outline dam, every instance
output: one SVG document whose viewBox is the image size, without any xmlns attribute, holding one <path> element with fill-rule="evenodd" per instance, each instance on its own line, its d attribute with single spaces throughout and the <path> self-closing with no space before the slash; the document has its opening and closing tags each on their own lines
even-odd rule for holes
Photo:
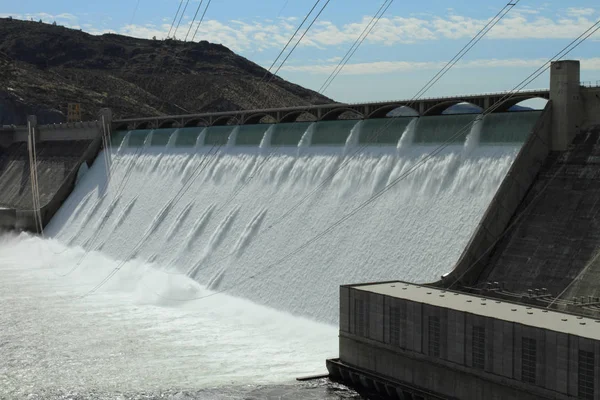
<svg viewBox="0 0 600 400">
<path fill-rule="evenodd" d="M 379 346 L 364 330 L 350 332 L 350 315 L 361 308 L 362 321 L 370 320 L 368 299 L 353 309 L 339 294 L 369 291 L 360 282 L 403 282 L 397 284 L 418 286 L 437 281 L 437 289 L 472 297 L 472 282 L 465 279 L 452 288 L 442 288 L 468 254 L 480 254 L 474 239 L 513 172 L 522 170 L 525 151 L 541 148 L 536 135 L 551 134 L 554 100 L 544 110 L 473 114 L 212 126 L 128 126 L 106 119 L 90 126 L 39 127 L 37 139 L 41 142 L 74 138 L 90 140 L 78 147 L 68 165 L 62 163 L 54 182 L 41 190 L 42 207 L 52 201 L 57 208 L 47 212 L 41 233 L 27 225 L 33 211 L 26 194 L 3 207 L 16 211 L 0 244 L 1 296 L 7 305 L 0 319 L 9 328 L 0 335 L 8 362 L 0 367 L 0 396 L 62 398 L 69 387 L 81 394 L 151 393 L 157 396 L 169 390 L 195 390 L 210 396 L 215 386 L 223 393 L 251 395 L 243 390 L 290 385 L 295 376 L 324 373 L 325 359 L 340 356 L 336 363 L 352 373 L 339 372 L 339 379 L 353 386 L 388 390 L 395 385 L 404 388 L 394 396 L 438 396 L 411 383 L 392 379 L 376 369 L 387 358 L 365 357 L 348 345 Z M 1 165 L 0 179 L 13 193 L 31 186 L 29 169 L 13 162 Z M 14 129 L 2 153 L 24 157 L 22 128 Z M 56 158 L 39 144 L 38 174 L 53 173 Z M 373 303 L 373 333 L 385 318 L 377 314 L 382 305 Z M 109 127 L 124 127 L 107 135 Z M 21 150 L 6 151 L 9 145 Z"/>
</svg>

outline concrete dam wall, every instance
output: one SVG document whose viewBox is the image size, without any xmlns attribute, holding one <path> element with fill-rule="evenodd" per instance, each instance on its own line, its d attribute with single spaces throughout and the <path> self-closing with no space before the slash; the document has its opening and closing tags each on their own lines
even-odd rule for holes
<svg viewBox="0 0 600 400">
<path fill-rule="evenodd" d="M 86 124 L 49 126 L 36 128 L 36 146 L 38 185 L 42 219 L 44 225 L 48 222 L 72 190 L 80 167 L 83 163 L 92 164 L 101 146 L 101 139 L 99 125 L 95 123 Z M 36 231 L 34 219 L 34 209 L 31 179 L 31 171 L 27 139 L 28 132 L 27 128 L 15 128 L 11 130 L 5 129 L 0 134 L 0 228 Z"/>
<path fill-rule="evenodd" d="M 504 291 L 522 295 L 529 290 L 545 288 L 551 296 L 563 294 L 562 298 L 569 299 L 600 295 L 597 278 L 600 273 L 600 261 L 596 250 L 600 247 L 600 227 L 597 218 L 600 212 L 600 126 L 579 133 L 567 151 L 561 152 L 551 152 L 527 196 L 517 209 L 516 216 L 522 215 L 518 222 L 507 232 L 494 251 L 489 263 L 474 283 L 479 286 L 489 281 L 502 283 Z"/>
</svg>

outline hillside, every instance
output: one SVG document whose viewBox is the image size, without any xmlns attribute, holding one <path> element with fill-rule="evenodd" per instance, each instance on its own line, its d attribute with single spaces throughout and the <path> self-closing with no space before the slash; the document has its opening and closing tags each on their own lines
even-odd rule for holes
<svg viewBox="0 0 600 400">
<path fill-rule="evenodd" d="M 81 103 L 84 119 L 93 119 L 100 108 L 111 107 L 117 118 L 275 107 L 328 103 L 332 100 L 275 76 L 269 83 L 261 82 L 267 71 L 258 65 L 236 54 L 224 46 L 203 41 L 195 43 L 138 39 L 114 34 L 96 36 L 80 31 L 44 23 L 0 18 L 0 124 L 24 124 L 26 114 L 36 113 L 41 123 L 51 123 L 64 121 L 68 102 Z"/>
</svg>

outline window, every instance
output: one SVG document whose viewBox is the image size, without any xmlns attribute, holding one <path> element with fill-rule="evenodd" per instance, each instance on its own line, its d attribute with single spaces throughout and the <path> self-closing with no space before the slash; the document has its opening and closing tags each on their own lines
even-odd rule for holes
<svg viewBox="0 0 600 400">
<path fill-rule="evenodd" d="M 523 337 L 522 340 L 522 359 L 521 357 L 522 365 L 522 380 L 523 382 L 535 384 L 536 382 L 537 353 L 536 344 L 536 340 L 534 339 Z"/>
<path fill-rule="evenodd" d="M 435 357 L 440 357 L 440 322 L 439 317 L 435 316 L 428 316 L 428 328 L 429 344 L 428 342 L 429 355 Z"/>
<path fill-rule="evenodd" d="M 354 324 L 354 332 L 356 335 L 366 337 L 366 333 L 368 332 L 368 328 L 366 322 L 367 322 L 365 310 L 365 306 L 364 301 L 359 299 L 355 299 L 354 304 L 354 311 L 355 315 Z"/>
<path fill-rule="evenodd" d="M 594 353 L 586 351 L 580 350 L 578 360 L 578 398 L 583 399 L 594 399 L 594 373 L 595 368 Z"/>
<path fill-rule="evenodd" d="M 477 326 L 473 326 L 472 331 L 472 349 L 473 363 L 473 367 L 479 369 L 485 369 L 485 327 Z"/>
<path fill-rule="evenodd" d="M 406 347 L 406 329 L 403 329 L 403 325 L 406 320 L 406 304 L 402 304 L 401 306 L 390 306 L 390 344 L 402 347 Z"/>
</svg>

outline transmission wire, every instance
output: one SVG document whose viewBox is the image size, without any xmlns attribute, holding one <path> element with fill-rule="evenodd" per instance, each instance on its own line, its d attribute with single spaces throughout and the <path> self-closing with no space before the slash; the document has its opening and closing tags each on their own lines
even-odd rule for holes
<svg viewBox="0 0 600 400">
<path fill-rule="evenodd" d="M 174 38 L 176 38 L 176 35 L 180 25 L 184 16 L 190 1 L 191 0 L 187 0 L 184 8 L 179 19 L 177 26 L 174 32 Z"/>
<path fill-rule="evenodd" d="M 342 59 L 322 85 L 317 92 L 324 93 L 329 85 L 328 83 L 330 80 L 333 81 L 337 75 L 336 72 L 344 67 L 349 59 L 353 56 L 354 52 L 358 49 L 364 40 L 372 31 L 375 26 L 383 15 L 391 5 L 394 0 L 385 0 L 380 7 L 369 23 L 365 27 L 359 36 L 348 50 Z"/>
<path fill-rule="evenodd" d="M 182 6 L 184 0 L 181 0 L 178 8 L 174 18 L 167 36 L 167 38 L 169 38 L 172 30 L 174 26 Z"/>
</svg>

